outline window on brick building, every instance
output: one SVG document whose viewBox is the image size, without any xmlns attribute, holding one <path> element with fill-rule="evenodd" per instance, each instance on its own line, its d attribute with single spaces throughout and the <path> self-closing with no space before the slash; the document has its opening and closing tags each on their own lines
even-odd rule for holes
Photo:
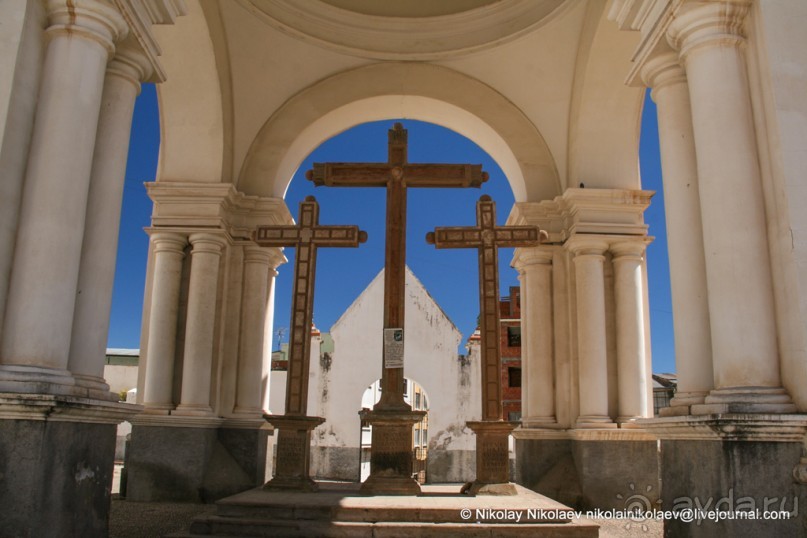
<svg viewBox="0 0 807 538">
<path fill-rule="evenodd" d="M 512 388 L 521 387 L 521 367 L 508 367 L 508 386 Z"/>
<path fill-rule="evenodd" d="M 507 327 L 508 347 L 521 347 L 521 327 Z"/>
</svg>

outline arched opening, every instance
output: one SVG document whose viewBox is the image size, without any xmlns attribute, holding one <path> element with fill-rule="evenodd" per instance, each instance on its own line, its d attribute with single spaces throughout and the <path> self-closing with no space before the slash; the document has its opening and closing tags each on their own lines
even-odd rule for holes
<svg viewBox="0 0 807 538">
<path fill-rule="evenodd" d="M 315 196 L 320 205 L 320 222 L 324 224 L 355 224 L 369 233 L 368 241 L 356 249 L 323 249 L 319 250 L 314 315 L 317 327 L 327 333 L 384 266 L 386 216 L 385 209 L 385 188 L 317 188 L 303 176 L 316 162 L 385 162 L 387 157 L 387 132 L 395 121 L 401 121 L 409 131 L 409 161 L 417 163 L 446 162 L 481 164 L 491 177 L 480 189 L 408 189 L 406 263 L 467 340 L 476 328 L 480 304 L 476 250 L 436 250 L 425 242 L 425 234 L 438 226 L 475 226 L 475 202 L 484 194 L 490 195 L 497 204 L 498 224 L 503 225 L 514 202 L 514 195 L 502 169 L 494 159 L 471 140 L 440 126 L 412 120 L 392 119 L 360 124 L 328 140 L 315 149 L 300 165 L 286 193 L 286 203 L 295 216 L 298 204 L 307 196 Z M 274 335 L 288 326 L 295 251 L 288 249 L 284 252 L 290 262 L 278 269 L 275 291 Z M 513 249 L 499 249 L 500 288 L 504 297 L 508 297 L 510 288 L 518 286 L 517 272 L 510 267 Z"/>
<path fill-rule="evenodd" d="M 412 449 L 413 473 L 420 484 L 428 482 L 427 469 L 429 428 L 429 400 L 425 390 L 418 382 L 406 377 L 404 388 L 404 398 L 414 411 L 426 411 L 424 418 L 413 426 L 413 445 Z M 364 482 L 370 474 L 370 454 L 372 443 L 372 427 L 362 420 L 360 427 L 360 482 Z M 381 396 L 381 389 L 380 378 L 365 389 L 361 401 L 361 408 L 369 410 L 378 402 Z"/>
<path fill-rule="evenodd" d="M 237 184 L 238 190 L 251 195 L 283 197 L 293 175 L 307 154 L 324 141 L 356 125 L 386 118 L 405 118 L 431 122 L 446 127 L 471 139 L 492 156 L 503 169 L 517 201 L 538 201 L 551 198 L 563 192 L 555 161 L 541 134 L 511 102 L 490 87 L 470 77 L 449 69 L 432 65 L 404 63 L 386 63 L 367 66 L 336 74 L 305 89 L 290 99 L 261 127 L 244 158 Z"/>
</svg>

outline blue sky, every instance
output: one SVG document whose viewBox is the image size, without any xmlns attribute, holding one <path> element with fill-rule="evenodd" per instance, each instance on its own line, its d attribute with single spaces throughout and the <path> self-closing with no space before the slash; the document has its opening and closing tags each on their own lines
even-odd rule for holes
<svg viewBox="0 0 807 538">
<path fill-rule="evenodd" d="M 478 312 L 478 288 L 476 250 L 436 250 L 425 242 L 425 234 L 437 226 L 466 226 L 475 224 L 475 204 L 481 194 L 489 194 L 497 204 L 499 224 L 504 224 L 514 200 L 508 183 L 498 165 L 473 142 L 445 128 L 422 122 L 402 120 L 409 131 L 409 162 L 465 162 L 482 165 L 491 178 L 481 189 L 409 189 L 406 262 L 466 338 L 474 329 Z M 381 188 L 316 188 L 303 177 L 313 162 L 340 161 L 387 161 L 387 132 L 395 119 L 357 126 L 325 142 L 302 163 L 286 193 L 286 202 L 295 217 L 298 204 L 306 195 L 315 195 L 321 206 L 320 222 L 324 224 L 356 224 L 369 233 L 368 242 L 355 249 L 320 249 L 318 259 L 314 320 L 320 330 L 327 331 L 384 266 L 385 191 Z M 150 224 L 151 207 L 143 183 L 155 179 L 159 142 L 156 90 L 152 85 L 145 85 L 136 105 L 126 178 L 115 284 L 108 347 L 139 348 L 139 343 L 148 238 L 142 229 Z M 640 159 L 643 188 L 658 191 L 645 217 L 655 241 L 648 249 L 648 269 L 654 373 L 674 371 L 671 303 L 655 107 L 647 98 L 643 117 Z M 293 249 L 285 249 L 290 262 L 280 267 L 276 285 L 275 326 L 286 328 L 289 322 Z M 509 286 L 518 286 L 517 273 L 509 267 L 513 249 L 500 249 L 500 277 L 502 294 L 506 296 Z"/>
</svg>

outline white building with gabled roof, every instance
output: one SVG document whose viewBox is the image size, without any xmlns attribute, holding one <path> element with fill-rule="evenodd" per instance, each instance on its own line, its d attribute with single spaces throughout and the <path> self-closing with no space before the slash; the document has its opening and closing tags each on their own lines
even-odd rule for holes
<svg viewBox="0 0 807 538">
<path fill-rule="evenodd" d="M 420 385 L 428 398 L 428 455 L 426 475 L 429 482 L 460 482 L 474 479 L 475 462 L 473 433 L 464 425 L 467 420 L 479 420 L 481 409 L 481 383 L 479 366 L 457 352 L 463 336 L 408 267 L 406 274 L 405 360 L 405 377 Z M 320 354 L 319 361 L 312 355 L 308 405 L 309 415 L 325 417 L 326 421 L 312 433 L 312 474 L 315 478 L 358 480 L 360 473 L 361 422 L 358 413 L 363 404 L 362 397 L 369 386 L 381 377 L 384 283 L 382 270 L 330 329 L 334 352 Z"/>
</svg>

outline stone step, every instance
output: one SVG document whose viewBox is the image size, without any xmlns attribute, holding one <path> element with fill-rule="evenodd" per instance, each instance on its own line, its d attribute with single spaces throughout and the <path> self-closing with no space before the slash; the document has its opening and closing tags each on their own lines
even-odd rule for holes
<svg viewBox="0 0 807 538">
<path fill-rule="evenodd" d="M 314 493 L 253 489 L 217 502 L 217 515 L 196 518 L 187 533 L 174 535 L 181 538 L 242 536 L 247 537 L 393 537 L 402 536 L 434 537 L 457 536 L 486 537 L 544 536 L 559 537 L 598 537 L 598 526 L 590 522 L 572 521 L 568 507 L 520 486 L 512 485 L 517 494 L 504 496 L 467 496 L 459 493 L 459 486 L 424 486 L 422 494 L 417 496 L 359 495 L 357 484 L 321 484 L 321 491 Z"/>
<path fill-rule="evenodd" d="M 443 538 L 456 536 L 478 538 L 544 537 L 563 538 L 597 538 L 599 526 L 586 522 L 552 523 L 539 524 L 533 523 L 509 524 L 468 523 L 383 522 L 373 523 L 361 522 L 281 520 L 226 518 L 218 516 L 207 516 L 195 520 L 188 533 L 170 535 L 174 538 L 229 537 L 237 536 L 242 537 L 305 538 L 315 537 L 330 538 L 391 538 L 396 537 Z"/>
</svg>

